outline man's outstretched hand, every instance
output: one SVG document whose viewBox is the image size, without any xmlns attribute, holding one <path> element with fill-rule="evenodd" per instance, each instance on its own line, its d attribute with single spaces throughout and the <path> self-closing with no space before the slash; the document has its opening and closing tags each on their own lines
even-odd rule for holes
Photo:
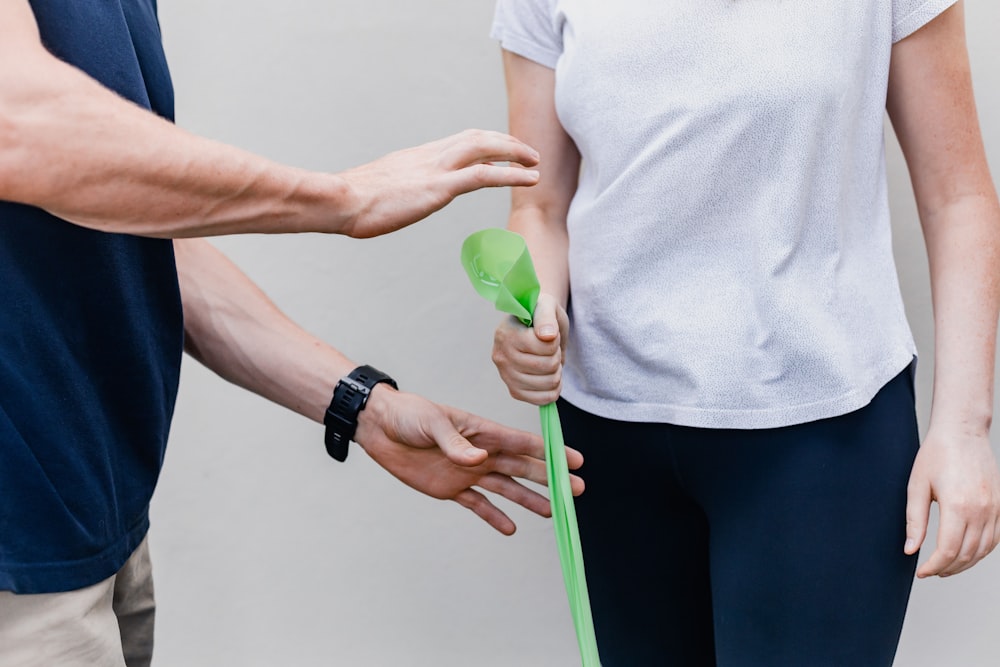
<svg viewBox="0 0 1000 667">
<path fill-rule="evenodd" d="M 518 478 L 542 484 L 547 483 L 543 441 L 539 436 L 510 428 L 451 407 L 437 405 L 417 395 L 396 391 L 381 383 L 374 388 L 365 408 L 360 414 L 355 439 L 377 463 L 410 487 L 435 498 L 452 500 L 471 510 L 501 533 L 511 535 L 517 530 L 514 522 L 475 487 L 498 494 L 542 516 L 551 516 L 550 500 L 518 482 Z M 579 452 L 567 447 L 566 452 L 569 469 L 578 469 L 584 460 Z M 584 487 L 583 479 L 571 474 L 571 483 L 574 495 L 582 494 Z"/>
<path fill-rule="evenodd" d="M 391 153 L 374 161 L 340 173 L 350 194 L 347 217 L 339 231 L 354 238 L 368 238 L 388 233 L 417 222 L 447 205 L 458 196 L 484 187 L 531 186 L 538 182 L 539 171 L 523 168 L 538 165 L 539 155 L 533 148 L 508 135 L 492 131 L 468 130 L 443 139 Z M 511 166 L 496 163 L 510 162 Z"/>
</svg>

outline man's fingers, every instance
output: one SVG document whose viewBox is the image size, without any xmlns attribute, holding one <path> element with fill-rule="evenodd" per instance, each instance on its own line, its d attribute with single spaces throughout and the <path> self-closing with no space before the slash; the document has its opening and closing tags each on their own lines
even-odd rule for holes
<svg viewBox="0 0 1000 667">
<path fill-rule="evenodd" d="M 505 426 L 487 419 L 475 416 L 454 408 L 447 408 L 450 418 L 467 436 L 476 446 L 492 453 L 503 453 L 515 455 L 523 455 L 540 459 L 544 459 L 544 444 L 541 437 L 533 433 Z"/>
<path fill-rule="evenodd" d="M 538 153 L 528 145 L 508 135 L 490 131 L 471 130 L 452 137 L 454 142 L 445 152 L 442 165 L 449 170 L 448 185 L 452 197 L 485 187 L 530 186 L 537 184 L 539 177 L 538 170 L 527 168 L 537 165 L 539 161 Z M 507 161 L 513 165 L 494 164 Z"/>
<path fill-rule="evenodd" d="M 548 485 L 547 471 L 543 460 L 522 456 L 509 456 L 500 454 L 494 464 L 494 470 L 501 474 L 534 482 L 543 485 Z M 585 481 L 577 475 L 569 474 L 571 492 L 575 496 L 581 495 L 585 489 Z M 567 450 L 574 453 L 582 464 L 582 456 L 574 450 Z"/>
<path fill-rule="evenodd" d="M 523 479 L 543 485 L 547 483 L 547 474 L 544 460 L 526 456 L 499 454 L 496 458 L 493 470 L 504 475 Z"/>
<path fill-rule="evenodd" d="M 581 452 L 570 447 L 565 447 L 567 455 L 567 462 L 569 470 L 577 470 L 584 464 L 584 458 Z"/>
<path fill-rule="evenodd" d="M 531 187 L 539 182 L 539 172 L 535 170 L 489 164 L 477 164 L 450 173 L 447 180 L 451 195 L 456 196 L 486 187 Z"/>
<path fill-rule="evenodd" d="M 496 507 L 482 494 L 472 489 L 465 489 L 454 497 L 454 501 L 472 511 L 478 516 L 504 535 L 513 535 L 516 529 L 514 522 L 503 512 Z"/>
<path fill-rule="evenodd" d="M 510 477 L 500 473 L 492 473 L 483 477 L 479 483 L 482 488 L 502 496 L 543 517 L 551 517 L 551 507 L 548 499 L 540 494 L 526 487 Z"/>
<path fill-rule="evenodd" d="M 527 167 L 531 167 L 539 164 L 539 154 L 532 147 L 509 135 L 494 131 L 478 130 L 467 130 L 443 141 L 452 143 L 446 150 L 445 166 L 452 169 L 458 169 L 483 163 L 498 162 L 512 162 Z"/>
</svg>

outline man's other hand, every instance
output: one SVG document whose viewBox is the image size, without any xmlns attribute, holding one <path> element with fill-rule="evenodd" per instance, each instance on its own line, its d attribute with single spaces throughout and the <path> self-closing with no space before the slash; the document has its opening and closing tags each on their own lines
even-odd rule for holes
<svg viewBox="0 0 1000 667">
<path fill-rule="evenodd" d="M 360 413 L 355 439 L 377 463 L 410 487 L 435 498 L 452 500 L 471 510 L 501 533 L 511 535 L 517 530 L 514 522 L 475 487 L 498 494 L 542 516 L 551 516 L 549 499 L 519 483 L 518 478 L 541 484 L 547 483 L 543 441 L 539 436 L 510 428 L 451 407 L 437 405 L 417 395 L 395 390 L 381 383 L 374 388 L 365 409 Z M 570 470 L 582 466 L 582 454 L 570 448 L 565 449 Z M 571 474 L 571 483 L 574 495 L 581 494 L 585 486 L 581 478 Z"/>
</svg>

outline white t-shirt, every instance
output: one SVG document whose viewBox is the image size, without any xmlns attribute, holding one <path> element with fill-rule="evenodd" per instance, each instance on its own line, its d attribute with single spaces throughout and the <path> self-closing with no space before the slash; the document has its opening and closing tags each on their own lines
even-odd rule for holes
<svg viewBox="0 0 1000 667">
<path fill-rule="evenodd" d="M 769 0 L 499 0 L 493 32 L 503 48 L 555 69 L 557 116 L 583 156 L 582 177 L 568 213 L 571 329 L 562 396 L 583 409 L 610 418 L 716 428 L 771 428 L 844 414 L 867 405 L 880 388 L 912 362 L 916 350 L 905 316 L 892 253 L 885 170 L 883 124 L 891 45 L 927 23 L 956 0 L 816 0 L 808 3 Z"/>
</svg>

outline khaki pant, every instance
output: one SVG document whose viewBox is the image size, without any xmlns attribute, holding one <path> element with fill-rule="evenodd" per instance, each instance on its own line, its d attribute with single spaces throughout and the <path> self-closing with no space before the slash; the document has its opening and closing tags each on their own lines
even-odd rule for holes
<svg viewBox="0 0 1000 667">
<path fill-rule="evenodd" d="M 155 608 L 148 543 L 144 540 L 117 574 L 93 586 L 63 593 L 18 595 L 0 590 L 0 664 L 4 667 L 147 667 L 151 661 Z"/>
</svg>

